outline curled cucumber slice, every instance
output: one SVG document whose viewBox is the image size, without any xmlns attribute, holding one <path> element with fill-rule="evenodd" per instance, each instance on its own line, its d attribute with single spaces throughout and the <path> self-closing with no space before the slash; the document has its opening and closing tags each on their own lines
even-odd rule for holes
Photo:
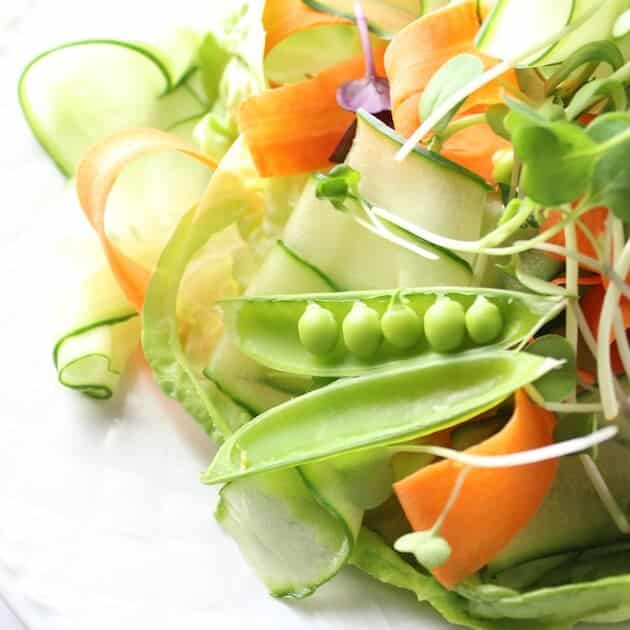
<svg viewBox="0 0 630 630">
<path fill-rule="evenodd" d="M 334 25 L 324 25 L 297 32 L 284 39 L 276 45 L 267 53 L 264 63 L 264 70 L 266 78 L 271 82 L 277 84 L 287 84 L 304 80 L 316 74 L 325 68 L 360 54 L 361 49 L 355 25 L 349 24 L 336 24 Z"/>
<path fill-rule="evenodd" d="M 534 0 L 527 2 L 520 2 L 516 0 L 498 0 L 483 24 L 477 36 L 476 47 L 480 51 L 498 58 L 506 58 L 525 50 L 538 40 L 542 41 L 568 25 L 573 15 L 575 0 L 555 0 L 551 3 L 546 0 Z M 550 46 L 528 62 L 534 64 L 542 60 L 551 47 Z"/>
<path fill-rule="evenodd" d="M 62 384 L 97 398 L 109 398 L 115 391 L 121 374 L 133 350 L 138 346 L 140 334 L 140 319 L 121 291 L 92 232 L 87 232 L 75 245 L 72 237 L 64 239 L 64 258 L 70 259 L 58 276 L 71 287 L 64 286 L 64 303 L 54 355 L 59 380 Z M 165 154 L 146 157 L 129 167 L 120 177 L 111 195 L 107 225 L 109 234 L 125 252 L 146 268 L 152 268 L 179 217 L 199 197 L 209 178 L 208 170 L 180 155 Z M 189 138 L 195 123 L 194 118 L 173 126 L 173 132 Z"/>
<path fill-rule="evenodd" d="M 79 160 L 88 146 L 105 136 L 128 127 L 147 126 L 165 129 L 177 121 L 201 113 L 206 108 L 182 82 L 193 69 L 193 61 L 198 40 L 195 34 L 177 34 L 174 40 L 161 47 L 152 45 L 113 40 L 89 40 L 70 43 L 43 53 L 37 57 L 25 68 L 19 81 L 18 94 L 25 117 L 38 141 L 65 175 L 72 175 Z"/>
<path fill-rule="evenodd" d="M 106 227 L 109 238 L 128 256 L 146 269 L 154 269 L 160 255 L 174 228 L 184 215 L 201 197 L 211 177 L 211 173 L 207 167 L 178 152 L 172 151 L 147 155 L 127 165 L 118 178 L 109 196 L 106 217 Z M 192 144 L 194 127 L 201 118 L 194 117 L 174 123 L 167 131 Z"/>
<path fill-rule="evenodd" d="M 283 470 L 229 483 L 221 491 L 216 517 L 225 531 L 237 541 L 242 552 L 273 596 L 302 598 L 314 592 L 317 587 L 334 576 L 344 565 L 352 548 L 353 542 L 343 519 L 333 509 L 325 509 L 297 470 Z"/>
<path fill-rule="evenodd" d="M 292 373 L 316 376 L 354 376 L 390 367 L 403 361 L 434 360 L 437 352 L 460 352 L 480 347 L 509 348 L 530 337 L 538 328 L 558 314 L 564 305 L 564 298 L 488 289 L 433 288 L 429 289 L 410 289 L 402 291 L 406 305 L 421 321 L 439 298 L 448 298 L 462 309 L 461 338 L 454 347 L 434 339 L 433 329 L 445 327 L 432 325 L 424 336 L 419 329 L 416 343 L 408 347 L 392 344 L 385 335 L 383 340 L 377 339 L 378 346 L 365 353 L 356 348 L 354 339 L 346 339 L 346 323 L 331 351 L 326 354 L 313 353 L 302 342 L 299 332 L 299 323 L 310 302 L 328 310 L 341 328 L 358 302 L 365 304 L 382 320 L 396 291 L 311 294 L 293 296 L 245 297 L 227 300 L 222 303 L 228 328 L 235 342 L 244 353 L 265 366 Z M 480 295 L 500 313 L 500 328 L 489 342 L 482 346 L 474 342 L 464 328 L 463 313 L 471 309 Z"/>
<path fill-rule="evenodd" d="M 420 16 L 421 3 L 416 0 L 362 0 L 362 5 L 368 19 L 369 27 L 374 34 L 384 39 L 391 39 L 395 33 Z M 314 9 L 354 20 L 354 0 L 303 0 L 304 3 Z M 436 5 L 440 3 L 433 0 L 422 4 Z"/>
<path fill-rule="evenodd" d="M 423 15 L 439 9 L 447 5 L 449 0 L 420 0 L 420 13 Z"/>
<path fill-rule="evenodd" d="M 57 334 L 53 354 L 53 358 L 60 383 L 95 398 L 103 399 L 110 398 L 115 392 L 121 375 L 131 354 L 139 344 L 140 321 L 135 310 L 129 303 L 119 287 L 92 234 L 87 232 L 79 236 L 69 235 L 64 240 L 64 255 L 57 258 L 61 266 L 54 275 L 63 283 L 56 292 L 64 296 L 56 321 Z"/>
<path fill-rule="evenodd" d="M 523 65 L 538 66 L 555 64 L 562 61 L 581 46 L 590 42 L 611 38 L 616 20 L 628 6 L 625 0 L 608 0 L 603 3 L 599 0 L 532 0 L 525 2 L 518 0 L 498 0 L 483 24 L 477 37 L 476 46 L 483 53 L 499 58 L 510 58 L 529 48 L 538 41 L 542 42 L 564 27 L 572 24 L 592 8 L 597 3 L 602 5 L 593 16 L 578 28 L 523 63 Z"/>
<path fill-rule="evenodd" d="M 206 483 L 218 483 L 267 471 L 322 461 L 340 455 L 409 440 L 458 424 L 492 406 L 519 388 L 530 383 L 557 366 L 557 361 L 519 352 L 489 350 L 438 358 L 420 365 L 411 365 L 352 379 L 343 379 L 271 409 L 244 426 L 225 441 L 204 477 Z"/>
<path fill-rule="evenodd" d="M 139 344 L 140 322 L 136 312 L 113 319 L 95 322 L 88 328 L 75 330 L 58 341 L 54 353 L 54 359 L 60 383 L 70 388 L 75 389 L 93 398 L 104 399 L 110 398 L 115 391 L 122 373 L 131 354 Z"/>
</svg>

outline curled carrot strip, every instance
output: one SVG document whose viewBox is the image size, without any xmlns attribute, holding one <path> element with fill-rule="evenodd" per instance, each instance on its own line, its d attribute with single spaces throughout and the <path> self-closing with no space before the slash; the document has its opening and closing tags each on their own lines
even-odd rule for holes
<svg viewBox="0 0 630 630">
<path fill-rule="evenodd" d="M 324 12 L 317 11 L 308 6 L 301 0 L 267 0 L 265 6 L 263 17 L 263 21 L 266 33 L 265 54 L 269 53 L 279 43 L 291 35 L 316 27 L 346 24 L 353 24 L 350 20 Z"/>
<path fill-rule="evenodd" d="M 603 207 L 595 207 L 584 213 L 579 219 L 590 232 L 596 240 L 602 237 L 606 234 L 606 226 L 609 212 L 607 208 Z M 579 225 L 576 225 L 576 231 L 577 249 L 579 253 L 597 259 L 598 255 L 589 239 Z M 550 211 L 542 225 L 539 231 L 545 231 L 555 225 L 563 219 L 562 214 L 558 211 Z M 565 247 L 565 236 L 563 230 L 549 239 L 548 242 Z M 561 259 L 565 257 L 552 253 L 551 256 Z M 589 266 L 579 263 L 583 268 L 592 270 Z"/>
<path fill-rule="evenodd" d="M 361 55 L 326 68 L 310 79 L 257 94 L 244 101 L 239 112 L 240 127 L 259 172 L 262 177 L 279 176 L 312 171 L 329 165 L 329 157 L 354 119 L 354 114 L 343 109 L 338 105 L 336 95 L 338 87 L 344 82 L 364 76 L 364 61 Z M 384 49 L 380 47 L 373 50 L 378 74 L 384 73 L 383 63 Z"/>
<path fill-rule="evenodd" d="M 435 72 L 452 57 L 463 53 L 474 54 L 482 60 L 486 68 L 492 66 L 496 61 L 475 51 L 474 39 L 479 27 L 479 19 L 475 0 L 467 0 L 428 14 L 413 22 L 396 34 L 387 50 L 385 62 L 388 77 L 390 81 L 393 117 L 396 129 L 401 135 L 408 136 L 420 125 L 418 107 L 421 96 Z M 444 145 L 442 153 L 448 158 L 476 172 L 488 180 L 492 179 L 492 156 L 498 150 L 510 146 L 507 142 L 498 136 L 486 125 L 478 125 L 462 131 L 450 138 Z M 501 87 L 499 81 L 494 81 L 472 94 L 466 101 L 458 113 L 459 116 L 476 112 L 483 112 L 488 106 L 501 101 Z M 511 71 L 503 75 L 503 80 L 516 84 L 516 75 Z"/>
<path fill-rule="evenodd" d="M 578 368 L 577 371 L 580 380 L 587 385 L 594 385 L 596 381 L 595 376 L 588 371 L 580 368 Z"/>
<path fill-rule="evenodd" d="M 78 166 L 76 180 L 76 187 L 80 203 L 85 215 L 97 234 L 114 275 L 131 303 L 140 310 L 143 304 L 145 292 L 151 275 L 149 271 L 131 259 L 122 252 L 109 240 L 105 228 L 105 215 L 108 197 L 119 175 L 130 162 L 149 154 L 169 150 L 174 150 L 190 156 L 211 168 L 216 168 L 216 163 L 195 150 L 176 136 L 154 129 L 139 128 L 119 132 L 92 146 Z"/>
<path fill-rule="evenodd" d="M 531 519 L 544 499 L 554 480 L 558 464 L 556 459 L 529 465 L 507 468 L 474 468 L 468 475 L 452 508 L 448 513 L 439 533 L 450 543 L 452 552 L 448 562 L 432 571 L 437 580 L 447 588 L 452 588 L 464 578 L 474 573 L 494 558 Z M 421 469 L 412 475 L 394 484 L 394 490 L 413 529 L 417 531 L 431 528 L 442 511 L 453 489 L 463 465 L 449 459 Z M 467 453 L 483 455 L 501 455 L 543 447 L 552 444 L 555 419 L 553 414 L 535 405 L 520 389 L 516 394 L 516 407 L 511 420 L 501 431 L 480 444 L 468 449 Z"/>
<path fill-rule="evenodd" d="M 580 305 L 593 336 L 597 338 L 600 317 L 606 291 L 606 287 L 601 283 L 589 290 L 580 301 Z M 624 371 L 623 365 L 616 344 L 616 336 L 613 328 L 610 341 L 611 345 L 611 364 L 615 373 L 620 373 Z M 622 296 L 620 303 L 622 313 L 623 325 L 627 332 L 630 327 L 630 301 Z"/>
</svg>

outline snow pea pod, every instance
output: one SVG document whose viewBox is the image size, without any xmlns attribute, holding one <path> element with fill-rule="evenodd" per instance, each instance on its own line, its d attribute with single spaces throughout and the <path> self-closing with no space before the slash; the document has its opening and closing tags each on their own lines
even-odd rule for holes
<svg viewBox="0 0 630 630">
<path fill-rule="evenodd" d="M 532 336 L 538 328 L 558 314 L 564 306 L 564 298 L 557 296 L 542 296 L 513 291 L 472 288 L 429 288 L 399 290 L 235 298 L 222 302 L 228 329 L 241 351 L 267 367 L 291 373 L 314 376 L 354 376 L 394 366 L 403 361 L 423 359 L 433 360 L 440 351 L 459 352 L 481 347 L 474 339 L 486 340 L 485 348 L 509 348 Z M 312 352 L 300 337 L 299 329 L 309 305 L 316 304 L 332 316 L 340 329 L 355 312 L 357 304 L 364 305 L 379 317 L 385 333 L 388 333 L 388 316 L 393 296 L 399 296 L 405 307 L 418 317 L 418 333 L 411 343 L 391 343 L 391 335 L 385 334 L 373 351 L 362 353 L 356 351 L 354 340 L 347 340 L 340 333 L 327 353 Z M 463 318 L 461 323 L 462 333 L 457 344 L 436 344 L 432 336 L 422 334 L 422 321 L 432 306 L 441 299 L 448 298 L 468 311 L 477 309 L 479 296 L 484 298 L 489 309 L 496 307 L 495 319 L 500 322 L 491 339 L 464 330 Z M 480 328 L 478 313 L 474 323 Z"/>
<path fill-rule="evenodd" d="M 271 409 L 238 430 L 222 446 L 204 477 L 206 483 L 218 483 L 269 470 L 287 468 L 373 447 L 404 441 L 425 435 L 462 422 L 501 401 L 518 388 L 530 383 L 559 365 L 559 361 L 525 353 L 493 349 L 436 357 L 432 360 L 378 372 L 351 379 L 343 379 Z"/>
</svg>

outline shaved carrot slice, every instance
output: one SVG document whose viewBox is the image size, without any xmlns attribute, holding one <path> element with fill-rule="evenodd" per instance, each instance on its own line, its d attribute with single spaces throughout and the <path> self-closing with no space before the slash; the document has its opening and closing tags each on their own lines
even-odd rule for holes
<svg viewBox="0 0 630 630">
<path fill-rule="evenodd" d="M 343 109 L 337 103 L 336 94 L 338 86 L 349 80 L 360 78 L 364 72 L 364 61 L 361 55 L 327 68 L 311 79 L 260 93 L 249 98 L 242 104 L 239 115 L 240 127 L 261 177 L 286 175 L 316 170 L 329 165 L 329 157 L 354 119 L 354 114 Z M 377 73 L 383 74 L 384 49 L 380 47 L 374 50 Z"/>
<path fill-rule="evenodd" d="M 440 533 L 450 544 L 452 552 L 448 561 L 433 571 L 434 577 L 447 588 L 452 588 L 464 578 L 474 573 L 493 559 L 530 520 L 544 499 L 554 480 L 558 464 L 558 460 L 550 460 L 534 464 L 508 468 L 475 468 L 468 474 L 458 497 L 440 529 Z M 452 491 L 462 467 L 459 463 L 447 460 L 428 466 L 394 484 L 395 492 L 412 527 L 417 531 L 431 528 L 442 511 Z M 546 446 L 552 444 L 555 419 L 553 414 L 535 405 L 520 389 L 516 394 L 516 408 L 510 421 L 500 432 L 465 452 L 482 455 L 502 455 Z"/>
<path fill-rule="evenodd" d="M 131 303 L 138 309 L 142 308 L 145 293 L 150 277 L 150 272 L 125 255 L 109 240 L 105 228 L 105 215 L 108 196 L 121 172 L 132 161 L 151 153 L 174 150 L 190 156 L 212 168 L 216 168 L 216 163 L 195 150 L 176 136 L 154 129 L 139 128 L 119 132 L 92 146 L 78 166 L 76 180 L 76 187 L 80 203 L 85 215 L 97 234 L 114 275 Z"/>
<path fill-rule="evenodd" d="M 474 39 L 479 27 L 476 0 L 467 0 L 428 14 L 415 21 L 396 34 L 387 50 L 385 64 L 391 88 L 393 118 L 396 129 L 402 136 L 409 136 L 420 124 L 418 109 L 421 96 L 435 72 L 452 57 L 463 53 L 474 54 L 482 60 L 486 68 L 492 66 L 496 61 L 475 51 Z M 492 180 L 492 157 L 495 152 L 509 146 L 508 142 L 498 136 L 486 125 L 478 125 L 457 133 L 445 143 L 442 153 L 448 158 L 477 173 L 488 180 Z M 476 112 L 483 112 L 488 106 L 501 101 L 501 86 L 497 80 L 480 89 L 469 97 L 458 112 L 458 116 Z M 502 79 L 516 85 L 515 72 L 509 71 Z"/>
<path fill-rule="evenodd" d="M 604 207 L 597 207 L 589 210 L 580 217 L 580 220 L 597 240 L 606 234 L 606 226 L 609 210 Z M 597 259 L 598 256 L 591 242 L 579 225 L 576 225 L 577 248 L 579 252 L 587 256 Z M 562 214 L 558 211 L 550 211 L 539 230 L 544 231 L 552 227 L 562 220 Z M 565 247 L 565 236 L 563 230 L 556 235 L 549 239 L 548 242 Z M 560 259 L 565 259 L 560 255 L 551 253 L 550 255 Z M 580 263 L 583 268 L 593 270 L 587 265 Z"/>
<path fill-rule="evenodd" d="M 328 13 L 315 10 L 308 6 L 301 0 L 267 0 L 265 6 L 263 17 L 263 21 L 266 33 L 265 54 L 269 53 L 279 43 L 291 35 L 316 27 L 353 23 L 348 19 Z"/>
<path fill-rule="evenodd" d="M 385 59 L 386 70 L 390 83 L 392 105 L 396 107 L 411 95 L 422 93 L 431 78 L 440 67 L 453 56 L 473 50 L 473 40 L 479 27 L 474 0 L 468 0 L 428 14 L 414 21 L 395 35 L 388 48 Z"/>
<path fill-rule="evenodd" d="M 450 138 L 444 143 L 441 154 L 445 157 L 476 173 L 488 181 L 493 182 L 493 164 L 492 157 L 497 151 L 510 146 L 508 142 L 496 135 L 488 125 L 480 124 L 462 130 Z"/>
<path fill-rule="evenodd" d="M 587 385 L 594 385 L 596 381 L 594 375 L 584 369 L 578 368 L 577 371 L 580 380 Z"/>
<path fill-rule="evenodd" d="M 597 335 L 600 317 L 606 291 L 605 285 L 601 284 L 599 286 L 595 286 L 586 293 L 579 303 L 581 307 L 593 336 L 597 339 Z M 611 345 L 611 364 L 615 373 L 620 373 L 624 371 L 623 365 L 619 354 L 615 340 L 616 336 L 613 328 L 610 341 Z M 623 325 L 627 332 L 630 327 L 630 301 L 622 296 L 620 303 L 623 321 Z"/>
</svg>

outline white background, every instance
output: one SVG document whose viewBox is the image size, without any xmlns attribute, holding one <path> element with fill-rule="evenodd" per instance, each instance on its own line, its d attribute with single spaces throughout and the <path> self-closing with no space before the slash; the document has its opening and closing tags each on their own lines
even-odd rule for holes
<svg viewBox="0 0 630 630">
<path fill-rule="evenodd" d="M 0 420 L 0 593 L 27 627 L 38 630 L 184 630 L 209 629 L 339 630 L 349 628 L 365 630 L 426 630 L 446 627 L 428 607 L 418 605 L 411 595 L 379 585 L 350 568 L 303 603 L 272 600 L 244 562 L 234 544 L 222 534 L 212 517 L 217 491 L 199 484 L 198 477 L 214 451 L 196 424 L 155 391 L 148 374 L 135 364 L 123 395 L 107 403 L 92 402 L 57 385 L 51 359 L 49 288 L 52 284 L 50 264 L 61 235 L 57 228 L 65 213 L 77 211 L 62 200 L 65 183 L 32 138 L 21 117 L 15 96 L 19 70 L 33 56 L 55 43 L 91 36 L 136 35 L 169 19 L 167 11 L 175 11 L 177 21 L 191 6 L 213 12 L 223 3 L 219 0 L 162 2 L 150 1 L 3 0 L 0 9 Z M 0 597 L 0 630 L 24 628 L 2 605 Z"/>
</svg>

